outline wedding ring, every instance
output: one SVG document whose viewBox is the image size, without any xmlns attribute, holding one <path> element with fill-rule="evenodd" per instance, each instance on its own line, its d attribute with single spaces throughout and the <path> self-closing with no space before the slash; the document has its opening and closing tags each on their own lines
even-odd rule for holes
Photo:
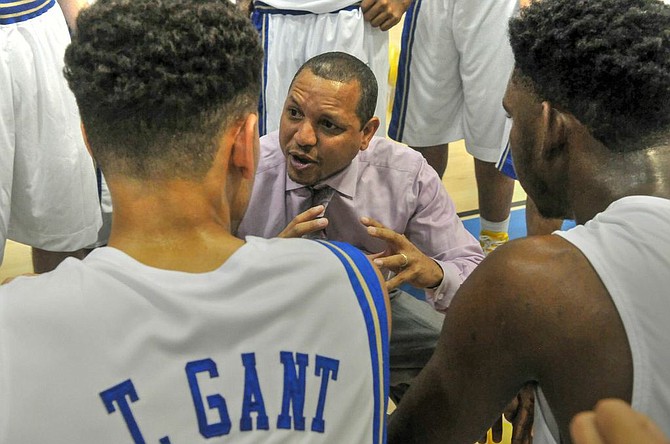
<svg viewBox="0 0 670 444">
<path fill-rule="evenodd" d="M 403 257 L 404 261 L 400 266 L 401 269 L 405 268 L 408 265 L 409 261 L 407 255 L 401 252 L 399 254 Z"/>
</svg>

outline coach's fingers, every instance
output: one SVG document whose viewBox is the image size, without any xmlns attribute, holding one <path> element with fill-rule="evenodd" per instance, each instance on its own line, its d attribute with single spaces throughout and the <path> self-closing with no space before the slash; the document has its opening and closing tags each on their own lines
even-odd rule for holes
<svg viewBox="0 0 670 444">
<path fill-rule="evenodd" d="M 328 224 L 328 219 L 324 217 L 318 217 L 324 213 L 325 207 L 322 205 L 317 205 L 296 216 L 277 237 L 283 238 L 298 238 L 310 233 L 324 229 Z"/>
<path fill-rule="evenodd" d="M 392 247 L 390 253 L 392 254 L 411 244 L 405 236 L 385 226 L 378 221 L 369 217 L 361 217 L 360 222 L 368 228 L 368 234 L 379 239 L 386 241 L 389 246 Z"/>
<path fill-rule="evenodd" d="M 408 283 L 418 288 L 434 288 L 441 283 L 444 275 L 441 267 L 434 260 L 423 253 L 405 236 L 390 229 L 374 219 L 367 217 L 361 217 L 361 223 L 367 227 L 368 234 L 375 238 L 385 241 L 387 245 L 385 257 L 375 258 L 374 263 L 380 268 L 388 268 L 397 274 L 387 281 L 387 289 L 391 290 L 403 283 Z"/>
</svg>

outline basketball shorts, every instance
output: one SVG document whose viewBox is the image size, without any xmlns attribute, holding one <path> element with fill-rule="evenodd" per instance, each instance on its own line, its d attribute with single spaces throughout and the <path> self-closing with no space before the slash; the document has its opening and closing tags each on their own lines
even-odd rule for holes
<svg viewBox="0 0 670 444">
<path fill-rule="evenodd" d="M 501 103 L 513 65 L 513 56 L 507 35 L 507 22 L 518 10 L 517 0 L 414 0 L 405 16 L 389 136 L 414 147 L 434 146 L 464 139 L 467 151 L 479 160 L 496 163 L 500 155 L 500 144 L 505 116 Z"/>
<path fill-rule="evenodd" d="M 0 103 L 0 259 L 7 238 L 49 251 L 74 251 L 92 243 L 96 239 L 101 220 L 94 166 L 83 140 L 76 102 L 63 76 L 63 56 L 70 39 L 66 23 L 59 6 L 55 4 L 39 16 L 15 23 L 0 25 L 0 89 L 3 93 Z"/>
<path fill-rule="evenodd" d="M 305 11 L 284 10 L 271 8 L 257 8 L 251 17 L 260 33 L 265 53 L 265 59 L 263 71 L 263 84 L 259 108 L 261 136 L 278 129 L 285 99 L 291 82 L 296 72 L 309 58 L 325 52 L 340 51 L 354 55 L 368 65 L 374 73 L 378 83 L 378 98 L 375 114 L 381 121 L 380 127 L 376 135 L 385 135 L 387 106 L 389 61 L 388 56 L 388 34 L 372 26 L 364 20 L 360 7 L 354 6 L 330 13 L 316 14 Z"/>
</svg>

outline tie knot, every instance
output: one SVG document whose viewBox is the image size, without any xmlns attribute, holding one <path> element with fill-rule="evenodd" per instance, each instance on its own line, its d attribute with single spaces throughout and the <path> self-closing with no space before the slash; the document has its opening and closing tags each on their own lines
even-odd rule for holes
<svg viewBox="0 0 670 444">
<path fill-rule="evenodd" d="M 327 185 L 323 185 L 315 187 L 309 187 L 312 194 L 312 206 L 321 205 L 327 206 L 331 199 L 335 190 Z"/>
<path fill-rule="evenodd" d="M 324 216 L 327 207 L 335 191 L 334 189 L 327 185 L 322 185 L 314 187 L 309 187 L 312 194 L 311 207 L 319 205 L 323 205 L 324 209 L 322 213 L 317 216 L 319 218 Z M 317 239 L 326 239 L 327 237 L 324 229 L 319 231 L 313 232 L 305 236 L 310 238 Z"/>
</svg>

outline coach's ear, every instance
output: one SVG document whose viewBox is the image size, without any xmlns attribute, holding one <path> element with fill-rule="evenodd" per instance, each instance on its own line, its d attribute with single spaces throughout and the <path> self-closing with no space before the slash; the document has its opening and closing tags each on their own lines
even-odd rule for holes
<svg viewBox="0 0 670 444">
<path fill-rule="evenodd" d="M 380 125 L 380 121 L 378 117 L 373 117 L 363 126 L 362 130 L 362 135 L 360 151 L 363 151 L 368 148 L 370 142 L 372 138 L 378 129 Z"/>
<path fill-rule="evenodd" d="M 231 157 L 231 161 L 233 165 L 240 169 L 244 178 L 250 180 L 254 178 L 259 150 L 258 117 L 256 113 L 250 113 L 243 119 L 233 142 Z"/>
</svg>

